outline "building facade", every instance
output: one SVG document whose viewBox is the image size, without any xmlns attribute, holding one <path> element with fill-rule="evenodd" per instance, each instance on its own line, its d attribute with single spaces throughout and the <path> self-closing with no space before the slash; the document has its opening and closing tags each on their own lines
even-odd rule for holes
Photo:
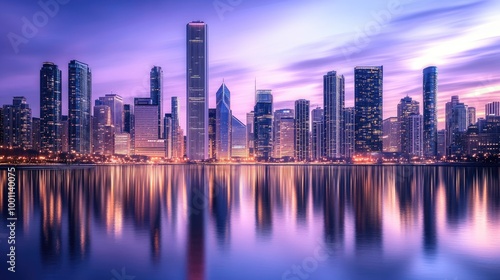
<svg viewBox="0 0 500 280">
<path fill-rule="evenodd" d="M 255 155 L 256 159 L 262 161 L 266 161 L 270 159 L 272 155 L 273 135 L 273 98 L 271 90 L 257 90 L 256 97 L 256 103 L 254 107 L 254 143 Z"/>
<path fill-rule="evenodd" d="M 247 134 L 246 126 L 238 119 L 234 116 L 232 116 L 232 120 L 231 147 L 231 156 L 234 158 L 248 158 L 247 140 L 246 138 Z"/>
<path fill-rule="evenodd" d="M 324 133 L 325 135 L 324 126 L 324 110 L 318 106 L 317 108 L 313 109 L 311 113 L 312 113 L 312 126 L 311 147 L 312 159 L 319 160 L 325 156 L 324 148 L 325 150 L 324 139 Z"/>
<path fill-rule="evenodd" d="M 216 94 L 216 142 L 217 156 L 216 156 L 218 160 L 227 160 L 231 158 L 231 151 L 232 147 L 231 140 L 232 116 L 231 108 L 230 103 L 230 92 L 224 82 L 222 83 Z"/>
<path fill-rule="evenodd" d="M 49 151 L 54 153 L 58 153 L 62 152 L 62 141 L 61 137 L 62 129 L 61 130 L 62 123 L 61 119 L 62 115 L 62 74 L 57 65 L 51 62 L 45 62 L 40 71 L 40 148 L 44 151 Z"/>
<path fill-rule="evenodd" d="M 273 127 L 273 157 L 278 159 L 283 158 L 293 158 L 295 151 L 295 115 L 293 109 L 281 109 L 274 112 Z"/>
<path fill-rule="evenodd" d="M 68 100 L 69 144 L 69 148 L 70 152 L 84 154 L 91 154 L 91 111 L 92 89 L 92 80 L 90 68 L 87 64 L 75 60 L 71 60 L 68 66 L 69 77 L 68 86 Z"/>
<path fill-rule="evenodd" d="M 438 129 L 437 108 L 438 80 L 438 72 L 437 67 L 433 66 L 423 69 L 423 118 L 424 126 L 423 124 L 424 150 L 424 156 L 429 157 L 434 157 L 438 155 L 437 146 L 437 133 Z"/>
<path fill-rule="evenodd" d="M 324 124 L 325 133 L 324 131 L 325 156 L 330 159 L 340 158 L 343 157 L 342 150 L 343 142 L 342 144 L 343 126 L 343 114 L 345 98 L 345 81 L 343 75 L 338 75 L 336 71 L 332 71 L 323 76 L 323 82 Z"/>
<path fill-rule="evenodd" d="M 295 102 L 295 159 L 299 161 L 305 161 L 310 160 L 310 104 L 310 100 L 301 99 L 296 101 Z"/>
</svg>

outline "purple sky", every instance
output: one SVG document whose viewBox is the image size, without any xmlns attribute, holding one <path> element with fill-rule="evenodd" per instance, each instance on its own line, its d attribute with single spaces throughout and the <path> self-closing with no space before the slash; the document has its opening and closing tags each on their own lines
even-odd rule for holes
<svg viewBox="0 0 500 280">
<path fill-rule="evenodd" d="M 181 0 L 163 1 L 105 0 L 96 3 L 80 0 L 59 0 L 58 10 L 44 19 L 42 7 L 34 1 L 5 0 L 0 3 L 2 14 L 0 29 L 3 36 L 0 42 L 0 104 L 11 103 L 13 96 L 25 95 L 32 107 L 34 116 L 39 116 L 39 71 L 44 61 L 51 61 L 57 64 L 63 72 L 63 113 L 67 114 L 67 64 L 72 58 L 90 64 L 93 74 L 93 100 L 110 92 L 122 95 L 129 104 L 136 96 L 149 96 L 149 71 L 154 64 L 164 69 L 164 90 L 165 112 L 170 112 L 170 96 L 180 96 L 182 125 L 185 117 L 185 25 L 191 20 L 203 20 L 209 25 L 210 107 L 214 107 L 216 91 L 224 79 L 231 92 L 233 113 L 245 123 L 245 113 L 252 110 L 254 99 L 254 79 L 257 78 L 257 88 L 273 89 L 275 109 L 292 108 L 294 100 L 302 98 L 311 100 L 311 106 L 322 106 L 322 76 L 333 69 L 346 76 L 346 106 L 353 106 L 353 70 L 355 66 L 384 65 L 384 118 L 396 115 L 396 105 L 406 94 L 422 102 L 422 68 L 431 65 L 439 66 L 439 110 L 440 128 L 444 126 L 443 114 L 444 104 L 453 95 L 458 95 L 467 105 L 477 107 L 478 116 L 483 116 L 485 102 L 500 101 L 500 1 L 462 0 L 445 1 L 425 0 L 276 0 Z M 24 37 L 23 42 L 15 46 L 11 42 L 13 36 L 23 37 L 23 17 L 33 23 L 34 16 L 39 25 L 34 33 Z"/>
</svg>

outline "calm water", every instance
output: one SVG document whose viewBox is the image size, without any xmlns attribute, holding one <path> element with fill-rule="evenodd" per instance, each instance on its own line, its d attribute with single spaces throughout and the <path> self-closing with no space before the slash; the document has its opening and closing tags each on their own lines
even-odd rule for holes
<svg viewBox="0 0 500 280">
<path fill-rule="evenodd" d="M 19 190 L 16 274 L 8 273 L 6 262 L 7 247 L 6 240 L 6 170 L 0 176 L 0 215 L 2 226 L 0 233 L 0 279 L 85 279 L 140 280 L 169 279 L 291 279 L 500 279 L 500 168 L 373 166 L 190 166 L 115 166 L 48 169 L 26 168 L 18 169 Z"/>
</svg>

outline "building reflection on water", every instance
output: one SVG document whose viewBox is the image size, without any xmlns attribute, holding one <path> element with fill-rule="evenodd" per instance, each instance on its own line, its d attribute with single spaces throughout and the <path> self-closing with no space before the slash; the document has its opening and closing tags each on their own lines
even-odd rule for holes
<svg viewBox="0 0 500 280">
<path fill-rule="evenodd" d="M 143 245 L 149 249 L 151 263 L 169 265 L 165 258 L 182 240 L 185 259 L 185 273 L 187 280 L 207 279 L 212 237 L 216 248 L 230 251 L 236 236 L 244 235 L 263 243 L 270 242 L 287 228 L 305 229 L 318 223 L 322 228 L 322 241 L 335 252 L 340 254 L 347 249 L 347 240 L 352 240 L 355 255 L 361 257 L 368 253 L 381 255 L 390 244 L 384 244 L 385 234 L 395 234 L 386 225 L 410 235 L 417 230 L 423 254 L 434 257 L 440 246 L 440 235 L 455 231 L 464 225 L 472 226 L 485 215 L 494 228 L 500 228 L 500 185 L 498 168 L 407 166 L 256 166 L 188 165 L 184 166 L 120 166 L 75 168 L 19 169 L 19 212 L 21 224 L 18 232 L 39 232 L 39 244 L 40 260 L 43 265 L 62 265 L 68 255 L 70 263 L 88 262 L 101 232 L 110 238 L 122 238 L 130 229 L 145 240 Z M 0 194 L 1 217 L 5 217 L 7 212 L 7 191 L 5 187 Z M 240 225 L 249 223 L 254 230 L 252 234 Z M 4 173 L 0 179 L 0 185 L 7 186 Z M 492 230 L 484 236 L 497 234 Z M 471 239 L 472 247 L 479 241 Z M 352 231 L 347 230 L 348 225 L 353 225 Z M 388 217 L 397 217 L 388 221 Z"/>
</svg>

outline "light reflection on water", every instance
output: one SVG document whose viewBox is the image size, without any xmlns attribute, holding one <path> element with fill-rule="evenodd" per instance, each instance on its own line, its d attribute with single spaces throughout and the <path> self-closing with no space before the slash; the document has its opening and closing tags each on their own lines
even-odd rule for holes
<svg viewBox="0 0 500 280">
<path fill-rule="evenodd" d="M 500 273 L 500 195 L 499 168 L 382 166 L 269 166 L 177 165 L 173 166 L 113 166 L 39 169 L 27 168 L 19 170 L 17 246 L 18 271 L 14 278 L 3 269 L 0 273 L 2 279 L 113 279 L 111 271 L 126 268 L 126 273 L 140 279 L 299 279 L 417 279 L 495 279 Z M 300 268 L 314 257 L 316 247 L 330 253 L 328 259 L 319 261 L 299 273 L 285 274 L 295 266 Z M 1 221 L 6 222 L 7 201 L 6 174 L 1 174 L 0 184 L 4 189 L 0 194 Z"/>
</svg>

